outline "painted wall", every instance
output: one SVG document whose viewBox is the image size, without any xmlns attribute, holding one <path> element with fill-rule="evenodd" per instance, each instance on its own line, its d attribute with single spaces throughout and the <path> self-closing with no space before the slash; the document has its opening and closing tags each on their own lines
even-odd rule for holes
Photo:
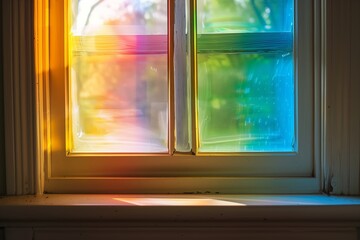
<svg viewBox="0 0 360 240">
<path fill-rule="evenodd" d="M 325 173 L 325 191 L 335 194 L 354 195 L 359 195 L 360 191 L 360 102 L 360 39 L 360 16 L 358 12 L 360 8 L 360 1 L 356 0 L 349 0 L 343 1 L 333 0 L 329 2 L 327 11 L 329 15 L 327 42 L 327 48 L 328 52 L 327 59 L 328 69 L 327 67 L 326 106 L 326 116 L 327 120 L 326 133 L 326 160 L 324 165 Z"/>
</svg>

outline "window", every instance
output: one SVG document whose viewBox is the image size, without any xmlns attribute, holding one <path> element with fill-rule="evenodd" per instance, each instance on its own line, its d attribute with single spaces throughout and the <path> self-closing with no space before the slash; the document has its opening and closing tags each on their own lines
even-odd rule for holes
<svg viewBox="0 0 360 240">
<path fill-rule="evenodd" d="M 49 109 L 44 126 L 47 130 L 46 148 L 47 152 L 45 189 L 49 192 L 162 192 L 319 192 L 319 156 L 317 126 L 320 114 L 315 111 L 319 103 L 319 89 L 314 72 L 317 64 L 315 46 L 317 39 L 314 29 L 317 23 L 317 1 L 210 0 L 184 1 L 147 0 L 127 1 L 92 1 L 76 0 L 63 2 L 50 0 L 49 23 L 49 82 L 45 106 Z"/>
</svg>

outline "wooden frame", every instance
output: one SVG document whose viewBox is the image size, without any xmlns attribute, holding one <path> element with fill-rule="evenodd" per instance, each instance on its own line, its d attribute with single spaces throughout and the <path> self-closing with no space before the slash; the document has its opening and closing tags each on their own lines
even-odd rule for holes
<svg viewBox="0 0 360 240">
<path fill-rule="evenodd" d="M 319 141 L 319 136 L 313 132 L 312 125 L 318 115 L 312 111 L 308 111 L 310 106 L 318 104 L 319 95 L 314 92 L 312 84 L 316 81 L 301 81 L 307 84 L 300 88 L 313 90 L 304 92 L 300 101 L 299 110 L 306 115 L 306 120 L 300 120 L 307 131 L 302 130 L 302 136 L 310 136 L 309 140 L 301 139 L 301 143 L 306 144 L 300 146 L 300 151 L 296 153 L 251 153 L 237 154 L 233 156 L 213 155 L 196 156 L 185 154 L 164 155 L 154 154 L 131 155 L 127 154 L 71 154 L 67 154 L 65 148 L 65 138 L 64 105 L 64 86 L 61 79 L 65 79 L 66 74 L 63 65 L 66 61 L 61 41 L 67 37 L 60 31 L 50 31 L 49 86 L 49 114 L 50 126 L 45 128 L 50 130 L 50 148 L 45 163 L 45 192 L 82 192 L 157 193 L 170 192 L 174 193 L 191 192 L 216 192 L 229 193 L 252 192 L 256 193 L 271 192 L 285 193 L 304 192 L 320 192 L 318 168 L 319 152 L 312 144 Z M 300 24 L 296 36 L 308 36 L 298 44 L 295 40 L 297 62 L 312 63 L 312 45 L 314 40 L 312 34 L 306 34 L 308 24 L 312 24 L 312 15 L 316 6 L 315 2 L 307 0 L 301 3 L 298 10 L 307 14 L 296 15 L 304 19 L 297 21 L 304 24 Z M 50 13 L 50 29 L 64 29 L 66 25 L 61 22 L 62 17 L 61 2 L 53 2 L 58 5 Z M 300 79 L 314 79 L 315 76 L 311 76 L 313 66 L 301 64 L 302 71 L 298 72 Z M 303 66 L 310 67 L 305 70 Z M 316 98 L 310 94 L 315 93 Z M 302 187 L 300 182 L 305 182 Z M 270 188 L 268 184 L 275 186 Z M 308 11 L 310 7 L 313 11 Z"/>
</svg>

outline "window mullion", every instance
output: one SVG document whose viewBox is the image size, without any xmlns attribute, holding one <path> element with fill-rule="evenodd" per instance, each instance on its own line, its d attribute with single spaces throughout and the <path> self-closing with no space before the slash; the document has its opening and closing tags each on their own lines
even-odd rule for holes
<svg viewBox="0 0 360 240">
<path fill-rule="evenodd" d="M 189 111 L 189 83 L 187 75 L 187 49 L 186 23 L 187 25 L 186 16 L 186 1 L 182 0 L 175 0 L 175 20 L 174 29 L 175 27 L 174 36 L 174 67 L 175 93 L 174 93 L 176 101 L 175 104 L 175 115 L 176 119 L 175 122 L 176 126 L 175 129 L 175 133 L 176 139 L 175 148 L 177 152 L 190 152 L 191 150 L 190 140 L 191 136 L 190 129 L 191 124 L 188 117 L 192 115 Z"/>
<path fill-rule="evenodd" d="M 175 127 L 175 95 L 174 90 L 175 92 L 174 79 L 174 53 L 175 49 L 174 48 L 175 42 L 174 37 L 175 31 L 174 27 L 175 17 L 175 6 L 174 1 L 168 0 L 167 3 L 168 27 L 167 31 L 168 39 L 168 57 L 167 61 L 168 67 L 168 80 L 169 112 L 169 127 L 168 125 L 169 151 L 171 155 L 175 150 L 175 135 L 174 131 Z"/>
</svg>

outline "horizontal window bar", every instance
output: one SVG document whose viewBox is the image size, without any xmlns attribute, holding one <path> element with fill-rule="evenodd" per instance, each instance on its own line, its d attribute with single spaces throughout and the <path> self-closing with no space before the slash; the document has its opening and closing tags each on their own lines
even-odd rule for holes
<svg viewBox="0 0 360 240">
<path fill-rule="evenodd" d="M 198 53 L 223 52 L 240 52 L 263 51 L 269 51 L 273 52 L 284 51 L 288 52 L 293 50 L 293 33 L 289 32 L 276 32 L 272 33 L 263 32 L 259 33 L 237 33 L 215 34 L 204 34 L 198 35 Z M 73 52 L 75 55 L 84 53 L 105 54 L 167 54 L 167 35 L 108 35 L 104 36 L 73 36 Z"/>
<path fill-rule="evenodd" d="M 293 45 L 293 32 L 276 32 L 272 33 L 262 32 L 260 33 L 237 33 L 215 34 L 198 34 L 197 42 L 198 42 L 198 53 L 221 52 L 240 52 L 263 51 L 292 51 Z"/>
<path fill-rule="evenodd" d="M 99 54 L 167 54 L 167 35 L 102 35 L 97 36 L 75 36 L 72 38 L 73 46 L 73 50 L 72 48 L 74 54 L 90 53 Z"/>
</svg>

